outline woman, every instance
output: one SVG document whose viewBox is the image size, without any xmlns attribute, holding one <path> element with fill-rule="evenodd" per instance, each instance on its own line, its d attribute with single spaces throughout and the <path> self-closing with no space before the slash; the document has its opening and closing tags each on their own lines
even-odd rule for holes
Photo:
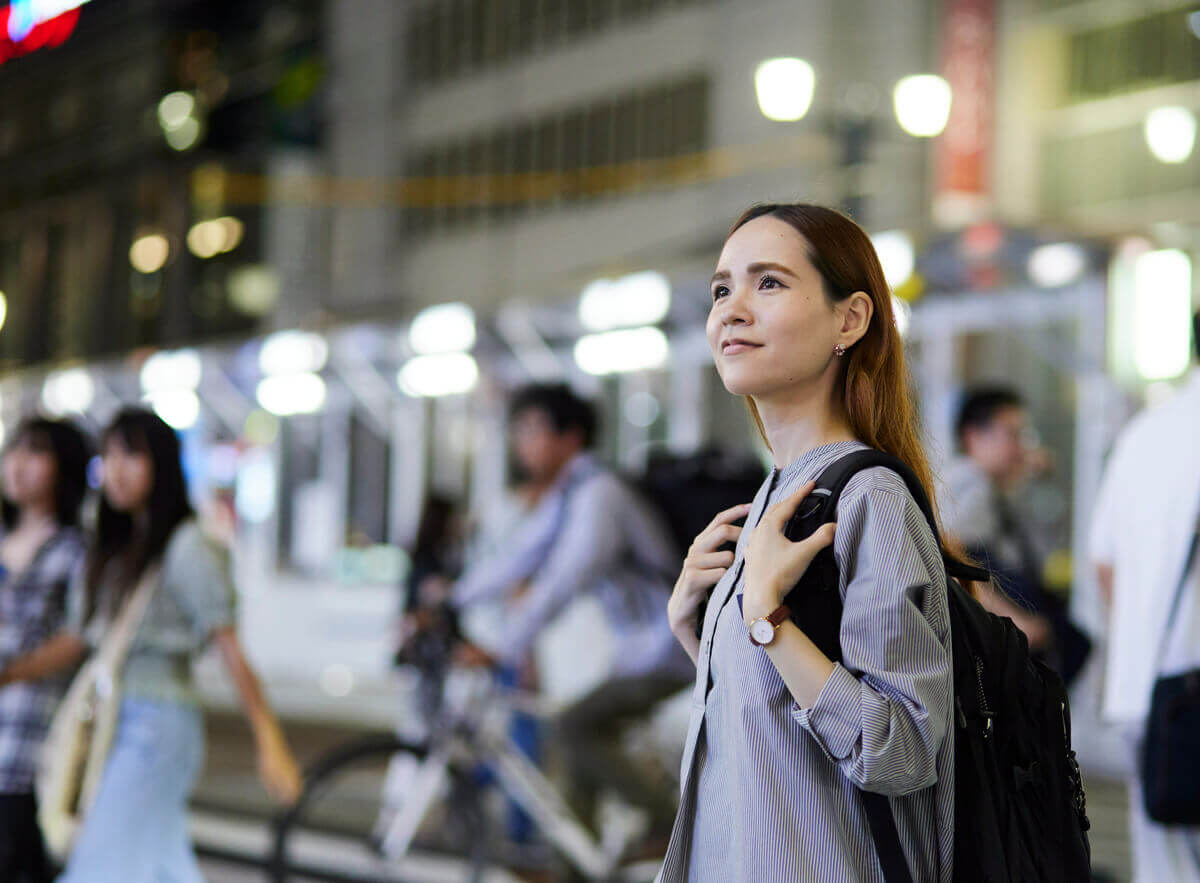
<svg viewBox="0 0 1200 883">
<path fill-rule="evenodd" d="M 726 241 L 713 280 L 707 334 L 718 371 L 729 392 L 745 396 L 776 463 L 753 503 L 720 513 L 690 548 L 668 608 L 672 629 L 698 667 L 684 758 L 682 802 L 660 880 L 883 881 L 859 789 L 888 795 L 912 878 L 919 881 L 950 881 L 953 843 L 953 753 L 950 640 L 943 565 L 931 530 L 900 478 L 885 468 L 866 469 L 851 480 L 839 499 L 838 520 L 799 544 L 784 538 L 783 527 L 824 467 L 863 445 L 883 449 L 910 465 L 932 498 L 933 486 L 909 400 L 901 345 L 879 261 L 865 233 L 849 219 L 828 208 L 799 204 L 756 206 L 740 217 Z M 844 606 L 840 635 L 843 660 L 836 664 L 819 651 L 799 624 L 779 615 L 782 601 L 820 549 L 832 542 Z M 715 585 L 697 638 L 697 608 Z M 769 617 L 754 630 L 763 646 L 749 640 L 750 625 Z M 737 553 L 718 551 L 729 540 L 738 540 Z M 744 535 L 734 522 L 744 517 L 749 528 Z"/>
<path fill-rule="evenodd" d="M 260 779 L 275 798 L 290 803 L 300 791 L 300 776 L 289 747 L 237 640 L 234 622 L 234 596 L 227 560 L 215 551 L 194 520 L 181 465 L 179 441 L 173 430 L 152 412 L 132 408 L 119 413 L 103 435 L 103 493 L 84 582 L 86 591 L 73 596 L 87 611 L 74 619 L 87 625 L 70 639 L 76 659 L 95 646 L 148 567 L 159 566 L 158 584 L 128 657 L 121 679 L 122 701 L 114 744 L 95 799 L 77 839 L 61 882 L 111 881 L 202 881 L 187 833 L 187 800 L 204 762 L 202 719 L 190 678 L 191 661 L 210 641 L 216 644 L 235 683 L 256 740 Z M 55 670 L 56 660 L 26 659 L 19 672 L 27 677 Z"/>
<path fill-rule="evenodd" d="M 65 625 L 67 588 L 82 566 L 85 549 L 78 526 L 79 512 L 87 487 L 88 444 L 83 434 L 69 422 L 28 418 L 17 429 L 3 457 L 3 493 L 0 510 L 0 662 L 46 646 Z M 0 687 L 0 880 L 16 883 L 42 883 L 50 876 L 39 826 L 33 785 L 35 761 L 63 686 L 62 679 L 35 684 L 10 684 Z M 0 684 L 7 683 L 0 668 Z"/>
</svg>

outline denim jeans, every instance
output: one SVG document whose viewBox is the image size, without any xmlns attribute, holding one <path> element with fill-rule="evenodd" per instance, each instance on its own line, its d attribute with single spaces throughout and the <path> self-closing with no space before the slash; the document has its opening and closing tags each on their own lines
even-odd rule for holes
<svg viewBox="0 0 1200 883">
<path fill-rule="evenodd" d="M 200 772 L 204 753 L 203 721 L 198 710 L 186 705 L 129 698 L 122 702 L 115 740 L 94 803 L 86 818 L 59 883 L 203 883 L 187 830 L 187 801 Z"/>
</svg>

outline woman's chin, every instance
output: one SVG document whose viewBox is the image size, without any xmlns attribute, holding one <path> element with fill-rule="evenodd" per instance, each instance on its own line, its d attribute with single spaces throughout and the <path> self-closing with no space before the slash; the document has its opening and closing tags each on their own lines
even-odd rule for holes
<svg viewBox="0 0 1200 883">
<path fill-rule="evenodd" d="M 741 372 L 727 372 L 721 376 L 723 383 L 729 394 L 740 396 L 754 396 L 760 394 L 763 390 L 764 385 L 759 378 L 748 376 Z"/>
</svg>

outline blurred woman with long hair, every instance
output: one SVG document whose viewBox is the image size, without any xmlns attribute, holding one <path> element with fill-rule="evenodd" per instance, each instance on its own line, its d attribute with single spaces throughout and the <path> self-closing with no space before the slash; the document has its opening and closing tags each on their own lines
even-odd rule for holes
<svg viewBox="0 0 1200 883">
<path fill-rule="evenodd" d="M 720 513 L 690 548 L 668 608 L 672 629 L 698 666 L 684 759 L 682 800 L 660 880 L 883 881 L 861 791 L 886 796 L 913 880 L 950 881 L 952 871 L 954 802 L 951 656 L 944 568 L 933 532 L 900 476 L 884 468 L 865 469 L 852 478 L 839 498 L 837 520 L 798 544 L 784 537 L 784 527 L 823 469 L 850 452 L 872 446 L 899 458 L 914 472 L 932 500 L 934 487 L 920 440 L 888 287 L 870 240 L 858 225 L 832 209 L 804 204 L 754 206 L 737 221 L 724 244 L 711 285 L 707 335 L 719 374 L 730 393 L 745 396 L 775 463 L 753 503 Z M 832 542 L 843 606 L 840 630 L 841 661 L 829 659 L 782 604 L 817 553 Z M 698 637 L 698 608 L 713 589 Z M 737 552 L 720 551 L 729 540 L 738 540 Z"/>
<path fill-rule="evenodd" d="M 216 645 L 235 684 L 256 741 L 260 779 L 274 797 L 288 803 L 300 793 L 300 776 L 290 748 L 236 637 L 234 595 L 228 559 L 209 542 L 193 516 L 182 467 L 179 441 L 174 431 L 152 412 L 132 408 L 121 411 L 102 434 L 103 488 L 82 591 L 71 595 L 84 612 L 73 619 L 87 624 L 72 639 L 77 659 L 98 645 L 148 568 L 157 568 L 157 585 L 121 673 L 122 702 L 114 742 L 95 798 L 72 849 L 62 883 L 202 881 L 187 831 L 187 801 L 202 768 L 204 753 L 203 723 L 190 672 L 192 660 L 211 642 Z M 47 661 L 36 674 L 46 674 L 53 665 Z"/>
<path fill-rule="evenodd" d="M 36 683 L 14 683 L 6 662 L 33 652 L 54 653 L 63 643 L 57 636 L 66 623 L 68 587 L 81 571 L 86 547 L 77 523 L 87 488 L 88 443 L 82 432 L 68 421 L 31 418 L 20 423 L 2 456 L 3 488 L 0 498 L 0 755 L 0 880 L 16 883 L 40 883 L 48 878 L 49 869 L 38 821 L 33 777 L 38 754 L 64 685 L 62 678 Z"/>
</svg>

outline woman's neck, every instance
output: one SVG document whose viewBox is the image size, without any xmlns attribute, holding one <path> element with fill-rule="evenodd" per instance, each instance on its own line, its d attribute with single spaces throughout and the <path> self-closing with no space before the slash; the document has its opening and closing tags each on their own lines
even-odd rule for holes
<svg viewBox="0 0 1200 883">
<path fill-rule="evenodd" d="M 778 398 L 766 400 L 754 399 L 766 438 L 771 448 L 775 467 L 781 468 L 793 462 L 812 449 L 826 444 L 855 440 L 855 436 L 843 414 L 835 406 L 827 389 L 816 389 L 797 395 L 792 393 L 785 399 Z"/>
<path fill-rule="evenodd" d="M 17 514 L 16 530 L 24 532 L 29 531 L 41 532 L 52 529 L 57 525 L 56 513 L 53 507 L 35 503 L 31 503 L 20 507 Z"/>
</svg>

